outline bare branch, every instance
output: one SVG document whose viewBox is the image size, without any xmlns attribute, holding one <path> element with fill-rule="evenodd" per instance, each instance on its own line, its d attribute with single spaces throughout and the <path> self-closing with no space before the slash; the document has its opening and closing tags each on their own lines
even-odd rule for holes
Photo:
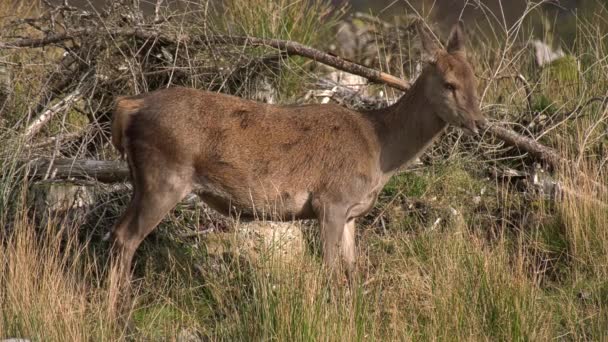
<svg viewBox="0 0 608 342">
<path fill-rule="evenodd" d="M 306 57 L 341 70 L 365 77 L 372 81 L 386 84 L 394 88 L 405 91 L 409 89 L 409 82 L 383 72 L 369 68 L 359 64 L 337 57 L 316 49 L 292 41 L 251 37 L 244 37 L 226 36 L 220 35 L 197 39 L 187 36 L 180 36 L 176 40 L 153 31 L 141 29 L 122 29 L 107 32 L 112 35 L 132 36 L 144 39 L 157 39 L 160 43 L 176 44 L 181 41 L 185 42 L 206 44 L 232 44 L 256 46 L 266 46 L 285 51 L 290 54 Z M 7 43 L 0 42 L 0 48 L 33 47 L 39 47 L 78 37 L 87 34 L 93 33 L 92 29 L 83 29 L 64 33 L 50 35 L 44 38 L 36 39 L 22 39 Z"/>
</svg>

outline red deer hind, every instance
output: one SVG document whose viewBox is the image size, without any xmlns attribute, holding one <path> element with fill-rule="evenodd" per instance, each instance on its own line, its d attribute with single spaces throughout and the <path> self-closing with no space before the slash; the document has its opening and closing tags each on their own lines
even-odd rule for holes
<svg viewBox="0 0 608 342">
<path fill-rule="evenodd" d="M 275 220 L 315 219 L 319 220 L 325 264 L 333 268 L 341 258 L 350 272 L 355 266 L 355 220 L 371 209 L 384 185 L 397 170 L 421 154 L 449 124 L 477 134 L 477 127 L 484 119 L 480 112 L 477 90 L 477 80 L 465 54 L 463 29 L 460 24 L 453 28 L 445 50 L 440 48 L 420 25 L 419 31 L 424 51 L 429 58 L 419 77 L 408 92 L 396 103 L 386 108 L 368 111 L 355 111 L 334 104 L 281 106 L 259 103 L 223 94 L 184 88 L 171 88 L 118 99 L 112 125 L 112 142 L 128 161 L 134 190 L 129 206 L 111 232 L 111 236 L 120 252 L 123 268 L 129 272 L 134 252 L 142 241 L 174 206 L 190 192 L 196 192 L 206 204 L 224 214 L 236 213 L 242 218 L 265 218 Z"/>
</svg>

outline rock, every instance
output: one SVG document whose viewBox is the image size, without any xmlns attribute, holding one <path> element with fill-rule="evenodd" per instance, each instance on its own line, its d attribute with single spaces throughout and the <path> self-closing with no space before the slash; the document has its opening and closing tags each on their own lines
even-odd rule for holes
<svg viewBox="0 0 608 342">
<path fill-rule="evenodd" d="M 190 329 L 185 328 L 181 329 L 177 336 L 176 341 L 179 342 L 195 342 L 204 341 L 197 333 L 195 330 L 191 329 Z"/>
<path fill-rule="evenodd" d="M 253 100 L 270 104 L 277 104 L 279 95 L 277 87 L 274 85 L 272 80 L 267 77 L 259 77 L 250 85 L 252 97 Z"/>
<path fill-rule="evenodd" d="M 34 207 L 38 217 L 43 220 L 50 217 L 67 216 L 74 222 L 81 222 L 86 214 L 95 202 L 95 198 L 92 187 L 65 182 L 39 182 L 32 185 L 30 193 L 34 200 Z"/>
<path fill-rule="evenodd" d="M 547 44 L 539 40 L 535 40 L 531 43 L 533 47 L 535 52 L 535 61 L 538 66 L 542 67 L 560 58 L 565 56 L 565 53 L 560 49 L 554 50 Z"/>
<path fill-rule="evenodd" d="M 304 240 L 302 230 L 302 223 L 296 221 L 292 222 L 253 221 L 247 222 L 239 223 L 237 227 L 238 231 L 238 238 L 243 240 L 242 246 L 250 256 L 257 260 L 260 257 L 289 262 L 298 259 L 304 253 Z"/>
<path fill-rule="evenodd" d="M 11 76 L 9 71 L 5 63 L 0 58 L 0 112 L 1 112 L 8 98 L 12 91 L 12 85 Z"/>
<path fill-rule="evenodd" d="M 367 78 L 342 71 L 336 70 L 329 73 L 326 78 L 331 81 L 335 83 L 349 88 L 360 93 L 361 95 L 366 96 L 370 96 L 366 90 L 368 82 Z"/>
<path fill-rule="evenodd" d="M 359 59 L 363 59 L 365 64 L 367 58 L 360 58 L 364 56 L 374 56 L 378 51 L 372 51 L 367 47 L 373 43 L 375 37 L 370 31 L 370 27 L 360 20 L 354 20 L 352 21 L 343 21 L 339 23 L 335 38 L 336 43 L 329 47 L 338 55 L 344 58 L 352 60 Z"/>
</svg>

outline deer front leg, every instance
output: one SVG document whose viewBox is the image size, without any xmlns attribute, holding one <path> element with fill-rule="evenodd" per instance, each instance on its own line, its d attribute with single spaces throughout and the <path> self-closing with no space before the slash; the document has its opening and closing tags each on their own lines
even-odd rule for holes
<svg viewBox="0 0 608 342">
<path fill-rule="evenodd" d="M 321 233 L 321 239 L 323 250 L 324 263 L 333 271 L 337 271 L 337 263 L 339 262 L 340 246 L 344 230 L 346 218 L 346 210 L 339 206 L 334 205 L 330 203 L 325 203 L 317 201 L 313 205 L 320 225 Z"/>
<path fill-rule="evenodd" d="M 345 265 L 348 275 L 351 279 L 354 274 L 355 270 L 356 251 L 355 238 L 355 219 L 353 218 L 345 224 L 342 236 L 341 247 L 342 259 Z"/>
</svg>

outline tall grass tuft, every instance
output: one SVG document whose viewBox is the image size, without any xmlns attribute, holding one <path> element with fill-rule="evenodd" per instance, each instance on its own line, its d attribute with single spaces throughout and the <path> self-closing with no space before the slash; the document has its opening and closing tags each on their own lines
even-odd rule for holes
<svg viewBox="0 0 608 342">
<path fill-rule="evenodd" d="M 255 0 L 246 2 L 235 0 L 228 0 L 223 2 L 219 12 L 217 25 L 232 34 L 238 34 L 259 37 L 291 40 L 310 45 L 318 44 L 324 38 L 331 34 L 333 26 L 341 13 L 328 0 L 321 0 L 304 1 L 298 0 Z"/>
<path fill-rule="evenodd" d="M 237 35 L 290 40 L 322 49 L 326 49 L 327 37 L 334 37 L 334 28 L 343 14 L 343 8 L 336 8 L 329 0 L 314 0 L 310 1 L 294 0 L 256 0 L 250 1 L 228 0 L 217 5 L 215 16 L 214 27 L 231 35 Z M 298 93 L 302 88 L 302 76 L 306 71 L 304 67 L 309 60 L 296 56 L 286 58 L 281 58 L 277 67 L 268 67 L 266 71 L 274 74 L 272 85 L 277 88 L 280 99 L 290 98 Z M 259 56 L 276 54 L 276 51 L 264 48 L 258 48 L 248 51 L 248 56 Z"/>
</svg>

